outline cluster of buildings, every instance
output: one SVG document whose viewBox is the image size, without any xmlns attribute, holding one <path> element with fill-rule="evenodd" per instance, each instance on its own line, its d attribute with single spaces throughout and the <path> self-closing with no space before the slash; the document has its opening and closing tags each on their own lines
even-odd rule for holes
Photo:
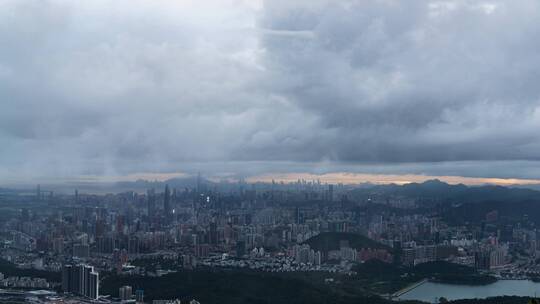
<svg viewBox="0 0 540 304">
<path fill-rule="evenodd" d="M 119 288 L 118 297 L 121 303 L 125 304 L 129 303 L 136 304 L 140 304 L 144 303 L 144 291 L 139 289 L 134 292 L 132 286 L 123 286 Z M 179 299 L 155 299 L 150 303 L 155 304 L 182 304 L 182 301 Z M 183 303 L 192 304 L 201 304 L 197 300 L 193 299 L 189 301 Z"/>
<path fill-rule="evenodd" d="M 65 265 L 62 270 L 62 290 L 67 293 L 72 293 L 81 296 L 93 299 L 99 299 L 99 273 L 92 266 L 81 264 L 78 265 Z"/>
<path fill-rule="evenodd" d="M 153 299 L 152 304 L 179 304 L 183 303 L 178 299 L 175 299 L 173 300 L 154 300 Z M 190 304 L 199 304 L 201 303 L 194 299 L 186 303 Z"/>
<path fill-rule="evenodd" d="M 484 247 L 475 252 L 474 258 L 475 262 L 475 267 L 478 269 L 487 270 L 491 270 L 503 267 L 508 264 L 509 261 L 508 248 L 507 244 L 502 246 L 494 246 Z"/>
<path fill-rule="evenodd" d="M 44 278 L 40 278 L 12 276 L 7 277 L 2 273 L 0 273 L 0 287 L 5 288 L 28 288 L 43 289 L 47 289 L 53 285 Z"/>
<path fill-rule="evenodd" d="M 201 265 L 209 267 L 243 267 L 266 271 L 304 271 L 308 270 L 348 272 L 351 264 L 364 262 L 372 259 L 412 266 L 431 261 L 444 260 L 467 265 L 485 270 L 505 269 L 516 250 L 527 253 L 529 257 L 536 258 L 540 248 L 536 230 L 523 226 L 499 226 L 499 213 L 493 210 L 487 214 L 484 222 L 467 226 L 453 226 L 443 221 L 437 213 L 415 212 L 419 200 L 402 197 L 381 197 L 355 198 L 351 187 L 303 180 L 290 184 L 272 182 L 264 184 L 228 183 L 208 184 L 199 178 L 194 185 L 155 188 L 142 192 L 129 191 L 116 194 L 55 194 L 38 188 L 35 195 L 13 196 L 23 208 L 17 211 L 18 215 L 0 225 L 0 257 L 22 267 L 62 272 L 62 291 L 90 299 L 100 299 L 100 287 L 99 272 L 110 272 L 119 275 L 138 275 L 157 276 L 182 269 L 195 269 Z M 306 241 L 324 232 L 343 232 L 359 234 L 386 246 L 389 250 L 367 246 L 355 248 L 345 242 L 341 242 L 339 248 L 325 251 L 312 249 Z M 119 300 L 126 302 L 144 302 L 144 293 L 127 286 L 119 290 Z M 47 288 L 46 282 L 36 281 L 30 287 Z"/>
</svg>

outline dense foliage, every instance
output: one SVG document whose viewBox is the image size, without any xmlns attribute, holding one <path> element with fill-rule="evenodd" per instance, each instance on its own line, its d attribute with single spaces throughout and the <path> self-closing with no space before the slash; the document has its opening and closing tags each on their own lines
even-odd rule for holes
<svg viewBox="0 0 540 304">
<path fill-rule="evenodd" d="M 182 301 L 194 298 L 203 303 L 229 303 L 233 304 L 252 303 L 270 303 L 274 304 L 285 303 L 290 304 L 299 303 L 353 303 L 357 304 L 366 303 L 390 303 L 390 301 L 363 293 L 358 289 L 346 291 L 337 284 L 324 284 L 315 279 L 311 281 L 305 278 L 301 278 L 296 274 L 278 274 L 248 271 L 223 270 L 219 271 L 208 269 L 195 271 L 183 271 L 159 277 L 130 277 L 110 276 L 104 280 L 102 292 L 116 297 L 120 286 L 129 285 L 136 289 L 144 289 L 147 300 L 180 298 Z"/>
<path fill-rule="evenodd" d="M 7 277 L 11 276 L 28 277 L 44 278 L 51 282 L 61 282 L 61 272 L 54 272 L 46 271 L 31 269 L 23 269 L 17 268 L 15 264 L 9 262 L 3 259 L 0 259 L 0 273 L 3 273 Z"/>
<path fill-rule="evenodd" d="M 390 250 L 392 249 L 383 244 L 377 242 L 365 236 L 358 234 L 354 233 L 334 232 L 326 232 L 318 235 L 309 239 L 305 243 L 310 244 L 310 247 L 317 251 L 327 252 L 331 250 L 340 250 L 340 241 L 347 241 L 350 247 L 359 250 L 363 248 L 375 248 L 386 249 Z"/>
<path fill-rule="evenodd" d="M 376 260 L 372 260 L 359 264 L 352 269 L 358 273 L 353 279 L 358 281 L 358 284 L 372 292 L 383 293 L 392 293 L 407 286 L 408 285 L 426 278 L 437 282 L 453 284 L 482 285 L 492 283 L 496 281 L 494 277 L 478 274 L 476 270 L 470 267 L 442 261 L 424 263 L 413 267 L 405 267 L 393 265 Z"/>
<path fill-rule="evenodd" d="M 221 303 L 230 304 L 267 303 L 278 304 L 282 303 L 339 304 L 391 304 L 395 302 L 374 295 L 364 288 L 370 284 L 376 284 L 384 283 L 397 285 L 401 283 L 406 285 L 429 273 L 433 269 L 437 269 L 437 274 L 452 274 L 457 271 L 464 271 L 464 275 L 475 275 L 474 270 L 447 263 L 427 263 L 414 268 L 409 268 L 408 274 L 403 268 L 377 261 L 370 261 L 357 266 L 358 276 L 352 277 L 313 272 L 307 273 L 269 273 L 244 270 L 224 270 L 206 269 L 191 271 L 183 271 L 159 277 L 125 276 L 109 276 L 102 281 L 102 293 L 118 296 L 118 288 L 125 285 L 129 285 L 136 289 L 144 289 L 146 300 L 178 298 L 185 302 L 194 298 L 203 303 Z M 521 297 L 495 297 L 486 299 L 474 299 L 451 301 L 447 303 L 458 304 L 526 304 L 529 298 Z M 400 301 L 399 303 L 417 304 L 422 303 L 417 301 Z M 325 276 L 334 279 L 331 283 L 324 283 Z M 366 281 L 370 283 L 363 285 Z"/>
</svg>

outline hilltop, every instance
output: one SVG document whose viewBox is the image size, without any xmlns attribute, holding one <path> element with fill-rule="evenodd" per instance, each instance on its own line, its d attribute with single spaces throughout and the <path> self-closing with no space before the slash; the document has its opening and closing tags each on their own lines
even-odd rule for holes
<svg viewBox="0 0 540 304">
<path fill-rule="evenodd" d="M 422 183 L 412 183 L 401 185 L 392 184 L 378 185 L 366 188 L 357 188 L 349 192 L 354 199 L 384 198 L 393 197 L 402 197 L 416 199 L 423 202 L 464 203 L 473 203 L 489 201 L 506 202 L 516 202 L 530 200 L 540 201 L 540 191 L 530 189 L 514 187 L 507 187 L 495 185 L 469 186 L 462 184 L 452 185 L 436 179 L 426 181 Z"/>
<path fill-rule="evenodd" d="M 324 232 L 305 241 L 304 243 L 308 244 L 312 248 L 317 251 L 326 252 L 333 250 L 339 250 L 341 241 L 348 241 L 350 247 L 359 250 L 363 248 L 382 249 L 386 249 L 390 251 L 392 249 L 385 245 L 375 241 L 365 236 L 358 234 L 354 233 L 336 232 Z"/>
</svg>

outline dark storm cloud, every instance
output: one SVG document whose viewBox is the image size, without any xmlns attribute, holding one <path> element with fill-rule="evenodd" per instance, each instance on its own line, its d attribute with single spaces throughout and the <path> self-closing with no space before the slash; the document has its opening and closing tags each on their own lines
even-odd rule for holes
<svg viewBox="0 0 540 304">
<path fill-rule="evenodd" d="M 40 176 L 118 175 L 136 172 L 213 171 L 259 174 L 271 171 L 295 171 L 329 172 L 333 170 L 373 172 L 534 177 L 540 150 L 540 85 L 540 7 L 536 1 L 265 1 L 120 1 L 0 0 L 0 179 Z"/>
<path fill-rule="evenodd" d="M 313 7 L 310 0 L 303 5 L 288 1 L 267 1 L 261 26 L 287 31 L 312 31 L 314 39 L 295 41 L 273 36 L 264 37 L 263 44 L 267 49 L 265 63 L 275 75 L 284 79 L 273 88 L 307 112 L 320 118 L 320 129 L 335 131 L 327 138 L 321 137 L 327 148 L 319 152 L 333 160 L 400 162 L 537 159 L 540 136 L 531 131 L 538 126 L 539 86 L 539 33 L 537 23 L 539 8 L 536 1 L 509 2 L 505 1 L 381 1 L 321 2 Z"/>
</svg>

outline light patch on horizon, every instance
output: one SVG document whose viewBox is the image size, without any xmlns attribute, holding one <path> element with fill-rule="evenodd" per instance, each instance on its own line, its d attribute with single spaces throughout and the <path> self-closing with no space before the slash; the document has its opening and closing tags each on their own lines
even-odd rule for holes
<svg viewBox="0 0 540 304">
<path fill-rule="evenodd" d="M 335 172 L 333 173 L 320 174 L 300 173 L 287 173 L 265 174 L 247 178 L 246 181 L 250 183 L 260 182 L 271 183 L 271 181 L 289 183 L 293 183 L 299 180 L 319 180 L 323 183 L 336 184 L 359 184 L 363 183 L 384 184 L 396 184 L 401 185 L 411 183 L 421 183 L 430 180 L 436 179 L 449 184 L 482 185 L 489 184 L 505 186 L 520 185 L 529 185 L 540 184 L 540 179 L 492 178 L 473 177 L 451 176 L 439 176 L 427 175 L 405 174 L 401 175 L 395 174 L 372 174 Z"/>
</svg>

